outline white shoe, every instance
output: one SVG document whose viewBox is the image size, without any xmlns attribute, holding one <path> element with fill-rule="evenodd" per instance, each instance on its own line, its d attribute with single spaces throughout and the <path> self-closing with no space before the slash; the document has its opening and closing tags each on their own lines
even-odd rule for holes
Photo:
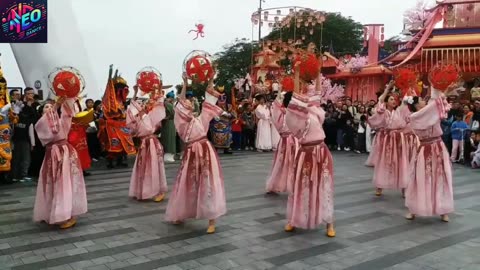
<svg viewBox="0 0 480 270">
<path fill-rule="evenodd" d="M 164 157 L 164 161 L 168 163 L 170 163 L 175 162 L 174 155 L 169 153 L 165 153 Z"/>
</svg>

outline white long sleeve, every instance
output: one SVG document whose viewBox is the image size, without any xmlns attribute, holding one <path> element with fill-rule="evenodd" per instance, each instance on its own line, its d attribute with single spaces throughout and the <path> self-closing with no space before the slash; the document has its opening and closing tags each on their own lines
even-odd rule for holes
<svg viewBox="0 0 480 270">
<path fill-rule="evenodd" d="M 34 126 L 33 124 L 30 124 L 29 129 L 29 136 L 32 148 L 33 147 L 35 146 L 35 141 Z"/>
</svg>

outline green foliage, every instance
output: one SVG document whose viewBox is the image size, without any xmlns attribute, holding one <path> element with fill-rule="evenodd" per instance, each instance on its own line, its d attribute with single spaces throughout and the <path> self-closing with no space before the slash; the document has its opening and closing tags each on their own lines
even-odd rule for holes
<svg viewBox="0 0 480 270">
<path fill-rule="evenodd" d="M 397 44 L 401 42 L 401 37 L 399 36 L 394 36 L 384 41 L 384 50 L 391 54 L 397 51 Z"/>
<path fill-rule="evenodd" d="M 252 63 L 252 56 L 260 50 L 257 44 L 253 43 L 246 39 L 236 39 L 233 43 L 225 45 L 222 51 L 215 54 L 214 59 L 217 71 L 216 85 L 224 86 L 227 91 L 234 85 L 234 80 L 244 78 L 250 71 L 250 67 Z"/>
<path fill-rule="evenodd" d="M 302 36 L 304 36 L 303 44 L 305 47 L 311 42 L 315 43 L 318 49 L 323 45 L 322 51 L 328 51 L 332 44 L 335 54 L 354 54 L 358 52 L 362 49 L 363 35 L 363 25 L 349 18 L 343 16 L 339 13 L 326 13 L 326 19 L 322 26 L 321 24 L 316 24 L 313 28 L 314 30 L 312 35 L 310 32 L 311 26 L 305 27 L 303 23 L 301 23 L 299 28 L 297 28 L 294 20 L 290 23 L 290 27 L 281 27 L 283 28 L 273 30 L 264 40 L 278 40 L 280 39 L 286 42 L 290 39 L 295 40 L 302 39 Z M 302 15 L 304 21 L 309 17 L 306 15 Z"/>
</svg>

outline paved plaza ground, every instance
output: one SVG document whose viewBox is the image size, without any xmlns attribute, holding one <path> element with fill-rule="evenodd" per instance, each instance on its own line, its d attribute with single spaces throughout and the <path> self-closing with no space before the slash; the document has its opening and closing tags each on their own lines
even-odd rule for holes
<svg viewBox="0 0 480 270">
<path fill-rule="evenodd" d="M 335 205 L 337 225 L 337 237 L 333 239 L 326 238 L 324 227 L 314 231 L 282 232 L 285 221 L 286 196 L 264 196 L 265 180 L 269 171 L 272 157 L 272 153 L 237 153 L 232 156 L 221 156 L 225 177 L 227 197 L 228 214 L 218 220 L 217 234 L 206 235 L 206 221 L 193 221 L 177 227 L 163 222 L 166 203 L 139 202 L 128 199 L 130 170 L 96 170 L 86 180 L 89 203 L 89 213 L 79 218 L 78 224 L 73 229 L 62 231 L 43 224 L 35 224 L 31 222 L 35 188 L 32 183 L 0 186 L 0 269 L 26 270 L 51 269 L 86 269 L 91 270 L 114 269 L 138 270 L 147 269 L 213 269 L 338 269 L 361 270 L 394 269 L 398 270 L 411 269 L 480 270 L 480 172 L 461 166 L 454 166 L 454 178 L 456 211 L 449 224 L 440 222 L 439 217 L 418 219 L 410 223 L 402 217 L 406 211 L 400 193 L 387 191 L 383 198 L 375 198 L 371 181 L 372 169 L 363 166 L 366 156 L 347 153 L 335 153 Z M 166 165 L 168 181 L 171 188 L 179 163 Z"/>
</svg>

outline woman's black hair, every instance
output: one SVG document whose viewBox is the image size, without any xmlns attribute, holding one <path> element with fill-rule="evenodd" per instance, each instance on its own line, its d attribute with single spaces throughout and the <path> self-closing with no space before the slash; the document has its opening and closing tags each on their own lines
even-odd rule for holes
<svg viewBox="0 0 480 270">
<path fill-rule="evenodd" d="M 292 98 L 293 94 L 293 92 L 288 92 L 286 93 L 285 93 L 283 101 L 283 105 L 286 109 L 287 108 Z"/>
<path fill-rule="evenodd" d="M 419 103 L 420 98 L 418 96 L 414 96 L 416 97 L 413 97 L 413 102 L 412 104 L 408 104 L 408 107 L 411 112 L 416 112 L 417 110 L 415 106 L 415 105 Z"/>
<path fill-rule="evenodd" d="M 385 103 L 387 103 L 388 102 L 389 98 L 393 96 L 392 94 L 388 94 L 383 101 Z"/>
</svg>

